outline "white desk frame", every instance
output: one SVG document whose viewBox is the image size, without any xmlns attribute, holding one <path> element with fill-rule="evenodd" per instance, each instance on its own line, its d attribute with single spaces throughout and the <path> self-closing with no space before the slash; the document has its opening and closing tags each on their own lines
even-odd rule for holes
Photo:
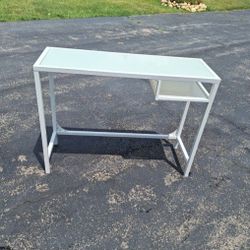
<svg viewBox="0 0 250 250">
<path fill-rule="evenodd" d="M 209 115 L 221 79 L 207 66 L 203 60 L 201 61 L 212 76 L 211 78 L 193 77 L 180 77 L 161 75 L 154 75 L 151 73 L 145 72 L 145 74 L 140 73 L 100 71 L 91 71 L 83 69 L 75 69 L 51 66 L 45 66 L 41 63 L 48 53 L 49 50 L 74 50 L 72 49 L 67 49 L 47 47 L 40 56 L 33 66 L 36 92 L 40 125 L 44 161 L 45 171 L 46 173 L 50 173 L 50 158 L 54 146 L 58 144 L 58 135 L 90 136 L 108 137 L 135 138 L 165 139 L 176 140 L 175 148 L 180 147 L 186 160 L 186 166 L 184 174 L 185 177 L 189 176 L 192 164 Z M 181 136 L 191 101 L 198 101 L 191 98 L 185 98 L 181 97 L 173 100 L 182 101 L 186 101 L 185 108 L 178 128 L 173 132 L 169 134 L 159 134 L 137 133 L 116 132 L 78 131 L 67 130 L 63 128 L 57 123 L 56 112 L 56 104 L 54 90 L 54 73 L 63 73 L 93 75 L 117 77 L 121 77 L 147 79 L 158 79 L 157 92 L 159 92 L 163 80 L 180 80 L 185 81 L 196 80 L 199 84 L 202 82 L 212 83 L 212 86 L 209 94 L 202 84 L 201 87 L 207 96 L 207 106 L 197 133 L 191 150 L 189 155 L 181 138 Z M 49 90 L 52 114 L 52 122 L 53 132 L 48 144 L 47 137 L 46 126 L 42 90 L 40 76 L 40 72 L 48 72 L 49 76 Z M 149 60 L 155 60 L 159 59 L 163 60 L 169 57 L 150 56 Z M 89 51 L 77 50 L 81 53 L 93 53 Z M 109 52 L 99 52 L 102 53 L 112 53 L 116 57 L 119 53 Z M 119 54 L 129 56 L 134 54 L 121 53 Z M 93 51 L 96 55 L 99 51 Z M 138 58 L 145 55 L 137 55 Z M 156 101 L 157 99 L 157 93 L 156 94 Z"/>
</svg>

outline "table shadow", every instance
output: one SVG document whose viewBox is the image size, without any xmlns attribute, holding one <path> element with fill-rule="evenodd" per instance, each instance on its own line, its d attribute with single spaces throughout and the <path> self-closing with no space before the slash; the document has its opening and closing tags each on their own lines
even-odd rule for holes
<svg viewBox="0 0 250 250">
<path fill-rule="evenodd" d="M 181 174 L 183 175 L 184 173 L 173 145 L 168 140 L 152 139 L 130 138 L 116 138 L 106 137 L 86 136 L 82 136 L 60 135 L 58 137 L 59 145 L 54 147 L 52 154 L 55 153 L 61 153 L 65 154 L 69 153 L 74 154 L 89 154 L 112 155 L 119 155 L 126 159 L 134 159 L 157 160 L 162 160 L 166 162 L 173 168 Z M 42 149 L 41 134 L 37 140 L 35 145 L 33 151 L 40 165 L 44 168 L 44 164 L 42 154 Z M 146 133 L 153 133 L 158 134 L 154 131 L 115 130 L 87 129 L 83 129 L 67 128 L 65 129 L 76 130 L 100 131 L 121 132 Z M 170 149 L 171 154 L 173 159 L 171 160 L 167 158 L 165 152 L 166 148 Z M 52 128 L 47 126 L 48 142 L 52 132 Z"/>
</svg>

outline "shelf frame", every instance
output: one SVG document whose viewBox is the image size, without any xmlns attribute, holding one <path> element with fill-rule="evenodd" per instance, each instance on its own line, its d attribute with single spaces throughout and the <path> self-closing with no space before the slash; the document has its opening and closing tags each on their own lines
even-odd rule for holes
<svg viewBox="0 0 250 250">
<path fill-rule="evenodd" d="M 48 56 L 48 52 L 52 50 L 62 51 L 64 52 L 70 50 L 66 53 L 71 53 L 72 49 L 46 48 L 33 66 L 36 94 L 42 143 L 45 172 L 50 174 L 50 158 L 52 154 L 54 146 L 58 145 L 58 135 L 92 136 L 138 138 L 163 139 L 167 139 L 176 140 L 175 148 L 180 147 L 186 161 L 186 165 L 184 173 L 185 177 L 189 176 L 190 171 L 209 115 L 211 109 L 221 80 L 205 62 L 201 59 L 191 59 L 205 67 L 210 76 L 209 77 L 205 76 L 200 77 L 194 76 L 179 76 L 160 74 L 159 75 L 157 67 L 153 69 L 150 74 L 143 71 L 143 67 L 136 73 L 125 72 L 120 68 L 121 72 L 116 71 L 112 72 L 103 70 L 94 70 L 90 71 L 84 68 L 78 69 L 74 69 L 65 67 L 59 68 L 54 65 L 42 65 L 42 61 Z M 98 131 L 68 130 L 64 129 L 57 123 L 56 112 L 56 105 L 54 89 L 54 77 L 55 73 L 64 73 L 88 75 L 93 75 L 134 78 L 149 79 L 158 79 L 155 91 L 156 100 L 173 101 L 182 101 L 186 103 L 178 128 L 173 132 L 169 134 L 160 134 L 154 133 L 150 134 L 146 133 L 134 133 L 126 132 L 122 133 L 118 132 L 104 131 L 96 132 Z M 207 105 L 191 149 L 188 153 L 181 137 L 185 123 L 189 108 L 191 102 L 199 102 L 204 103 Z M 163 81 L 179 81 L 188 82 L 193 81 L 200 90 L 204 93 L 205 98 L 195 98 L 191 96 L 165 96 L 165 100 L 160 94 L 160 88 Z M 49 76 L 49 90 L 52 118 L 52 123 L 53 131 L 48 145 L 46 127 L 45 114 L 43 100 L 42 88 L 40 76 L 40 72 L 47 72 Z M 147 57 L 139 55 L 135 56 L 143 62 L 145 58 L 151 61 L 157 61 L 159 57 L 155 56 L 151 56 Z M 117 53 L 117 56 L 121 58 L 125 57 L 131 59 L 130 63 L 133 64 L 133 55 Z M 171 60 L 177 60 L 172 57 L 160 57 L 163 62 L 171 62 Z M 209 92 L 209 93 L 203 85 L 202 82 L 213 84 Z M 82 55 L 94 53 L 95 55 L 99 53 L 98 51 L 91 52 L 89 51 L 79 50 Z M 102 56 L 105 56 L 107 52 L 100 52 Z M 110 54 L 114 55 L 114 51 Z"/>
<path fill-rule="evenodd" d="M 165 81 L 150 80 L 150 83 L 152 88 L 155 95 L 155 100 L 158 101 L 186 101 L 199 102 L 208 103 L 209 101 L 209 94 L 208 92 L 201 82 L 197 81 L 192 81 L 188 84 L 192 84 L 194 88 L 196 88 L 201 91 L 202 95 L 198 97 L 197 96 L 185 95 L 187 96 L 180 95 L 166 94 L 162 94 L 161 89 L 162 88 L 164 84 L 174 84 L 176 83 L 171 83 L 171 81 L 168 83 Z M 179 83 L 177 84 L 182 84 L 184 85 L 188 83 L 184 82 L 183 83 Z"/>
</svg>

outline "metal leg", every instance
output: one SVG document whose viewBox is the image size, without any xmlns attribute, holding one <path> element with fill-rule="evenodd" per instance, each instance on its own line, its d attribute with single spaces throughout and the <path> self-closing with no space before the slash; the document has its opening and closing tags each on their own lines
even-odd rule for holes
<svg viewBox="0 0 250 250">
<path fill-rule="evenodd" d="M 52 116 L 52 121 L 53 133 L 55 133 L 54 145 L 58 145 L 57 126 L 56 113 L 56 106 L 55 97 L 54 88 L 55 90 L 54 83 L 54 74 L 50 73 L 49 74 L 49 90 L 51 106 Z"/>
<path fill-rule="evenodd" d="M 35 86 L 36 90 L 37 100 L 38 109 L 40 126 L 42 143 L 43 152 L 45 171 L 46 173 L 50 173 L 50 167 L 48 151 L 48 146 L 46 128 L 46 124 L 45 120 L 44 109 L 42 93 L 40 78 L 39 72 L 34 72 Z"/>
<path fill-rule="evenodd" d="M 161 80 L 158 80 L 157 83 L 155 96 L 158 96 L 159 94 L 159 93 L 161 86 Z"/>
<path fill-rule="evenodd" d="M 183 128 L 187 115 L 190 104 L 190 101 L 186 102 L 185 108 L 180 122 L 179 126 L 177 130 L 177 138 L 180 138 Z M 177 149 L 179 145 L 179 142 L 178 139 L 174 147 L 176 149 Z"/>
<path fill-rule="evenodd" d="M 193 161 L 202 135 L 208 118 L 213 102 L 218 88 L 219 84 L 213 84 L 210 94 L 209 102 L 207 106 L 206 110 L 202 119 L 202 121 L 198 130 L 198 132 L 196 136 L 195 141 L 193 145 L 189 159 L 187 163 L 186 169 L 184 175 L 186 177 L 188 177 L 190 172 Z"/>
</svg>

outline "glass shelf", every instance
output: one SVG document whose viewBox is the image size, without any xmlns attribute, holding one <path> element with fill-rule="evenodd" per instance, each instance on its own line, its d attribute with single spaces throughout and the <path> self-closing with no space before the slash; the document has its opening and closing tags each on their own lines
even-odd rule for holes
<svg viewBox="0 0 250 250">
<path fill-rule="evenodd" d="M 159 90 L 157 92 L 158 86 L 158 82 L 160 81 L 154 80 L 150 80 L 151 85 L 153 89 L 155 96 L 155 100 L 160 101 L 165 101 L 169 100 L 178 101 L 182 101 L 203 102 L 208 102 L 209 100 L 209 94 L 203 85 L 199 82 L 190 81 L 186 82 L 182 81 L 161 81 L 159 86 Z"/>
</svg>

